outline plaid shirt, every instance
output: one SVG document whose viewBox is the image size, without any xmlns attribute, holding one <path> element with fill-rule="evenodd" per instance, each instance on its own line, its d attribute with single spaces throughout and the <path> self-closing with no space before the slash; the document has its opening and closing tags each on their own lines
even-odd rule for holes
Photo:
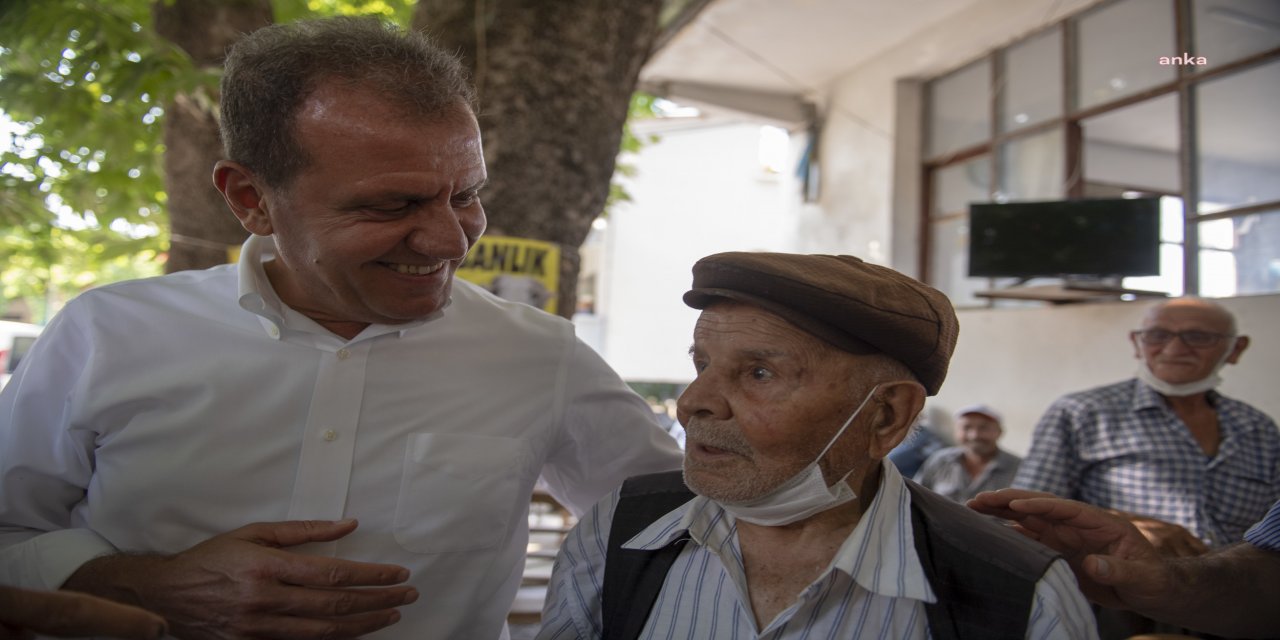
<svg viewBox="0 0 1280 640">
<path fill-rule="evenodd" d="M 1271 419 L 1251 406 L 1210 391 L 1208 397 L 1218 414 L 1221 438 L 1217 456 L 1207 457 L 1184 423 L 1166 405 L 1162 396 L 1136 379 L 1067 395 L 1054 402 L 1036 426 L 1031 449 L 1014 480 L 1015 487 L 1049 492 L 1103 507 L 1136 513 L 1181 525 L 1215 548 L 1239 541 L 1250 526 L 1259 521 L 1280 495 L 1280 431 Z"/>
</svg>

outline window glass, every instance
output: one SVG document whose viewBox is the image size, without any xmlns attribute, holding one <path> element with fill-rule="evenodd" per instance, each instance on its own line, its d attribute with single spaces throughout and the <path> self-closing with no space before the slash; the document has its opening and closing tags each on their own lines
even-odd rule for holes
<svg viewBox="0 0 1280 640">
<path fill-rule="evenodd" d="M 936 217 L 957 214 L 967 214 L 969 204 L 973 202 L 986 202 L 990 200 L 990 183 L 989 156 L 983 155 L 967 161 L 939 169 L 933 172 L 931 217 Z"/>
<path fill-rule="evenodd" d="M 1181 192 L 1178 106 L 1176 95 L 1167 95 L 1108 112 L 1082 120 L 1084 176 L 1087 183 L 1116 186 L 1123 191 L 1140 191 L 1167 194 Z"/>
<path fill-rule="evenodd" d="M 1161 226 L 1161 244 L 1159 250 L 1160 274 L 1152 276 L 1125 277 L 1121 284 L 1128 289 L 1163 292 L 1175 296 L 1184 294 L 1183 267 L 1184 208 L 1182 199 L 1178 197 L 1164 196 L 1160 200 Z"/>
<path fill-rule="evenodd" d="M 1061 199 L 1064 195 L 1064 163 L 1063 134 L 1059 127 L 1046 132 L 1018 138 L 1002 145 L 999 154 L 999 190 L 996 196 L 996 201 L 1037 200 Z"/>
<path fill-rule="evenodd" d="M 1083 109 L 1112 101 L 1173 80 L 1177 74 L 1175 65 L 1160 65 L 1160 57 L 1178 56 L 1174 27 L 1173 4 L 1170 0 L 1123 0 L 1087 13 L 1078 21 L 1078 84 L 1077 107 Z"/>
<path fill-rule="evenodd" d="M 930 108 L 928 156 L 935 156 L 965 148 L 985 141 L 991 137 L 991 116 L 990 87 L 991 71 L 989 59 L 985 58 L 932 82 L 929 86 L 929 102 Z"/>
<path fill-rule="evenodd" d="M 1004 75 L 998 83 L 1001 106 L 1001 131 L 1009 131 L 1041 122 L 1061 115 L 1063 95 L 1062 64 L 1062 38 L 1060 28 L 1055 28 L 1009 48 L 1005 56 Z"/>
<path fill-rule="evenodd" d="M 1200 250 L 1199 257 L 1199 283 L 1201 295 L 1217 297 L 1280 292 L 1280 210 L 1265 212 L 1199 223 Z"/>
<path fill-rule="evenodd" d="M 1280 119 L 1277 115 L 1277 106 L 1280 102 L 1280 62 L 1274 62 L 1222 78 L 1207 81 L 1196 88 L 1200 183 L 1199 213 L 1209 213 L 1230 207 L 1280 200 Z"/>
<path fill-rule="evenodd" d="M 967 274 L 969 233 L 967 215 L 933 222 L 930 226 L 930 283 L 948 296 L 955 307 L 976 306 L 984 304 L 974 293 L 989 289 L 989 281 L 984 278 L 969 278 Z"/>
<path fill-rule="evenodd" d="M 985 155 L 962 163 L 933 171 L 931 217 L 935 219 L 929 224 L 930 246 L 928 282 L 948 295 L 955 306 L 971 306 L 983 304 L 973 293 L 989 288 L 987 278 L 968 278 L 968 205 L 972 202 L 985 202 L 990 200 L 990 182 L 989 157 Z"/>
<path fill-rule="evenodd" d="M 1193 3 L 1194 19 L 1195 56 L 1206 58 L 1206 65 L 1189 67 L 1194 70 L 1210 69 L 1280 45 L 1280 3 L 1273 0 L 1197 0 Z"/>
</svg>

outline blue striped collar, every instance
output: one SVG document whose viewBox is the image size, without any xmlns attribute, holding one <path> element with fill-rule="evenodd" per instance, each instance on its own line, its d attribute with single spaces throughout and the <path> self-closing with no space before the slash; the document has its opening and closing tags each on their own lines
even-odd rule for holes
<svg viewBox="0 0 1280 640">
<path fill-rule="evenodd" d="M 910 516 L 910 495 L 896 466 L 884 459 L 879 490 L 871 505 L 836 554 L 829 566 L 810 588 L 823 582 L 832 571 L 842 572 L 869 591 L 886 597 L 909 598 L 931 603 L 937 599 L 928 583 L 914 545 Z M 656 550 L 686 536 L 715 555 L 740 587 L 745 587 L 745 577 L 736 535 L 736 523 L 732 516 L 708 498 L 699 496 L 659 518 L 623 545 L 627 549 Z"/>
</svg>

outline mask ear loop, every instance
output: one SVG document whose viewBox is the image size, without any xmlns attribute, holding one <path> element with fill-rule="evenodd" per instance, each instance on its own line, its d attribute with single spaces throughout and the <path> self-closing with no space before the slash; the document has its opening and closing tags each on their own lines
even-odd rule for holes
<svg viewBox="0 0 1280 640">
<path fill-rule="evenodd" d="M 1213 370 L 1215 374 L 1225 367 L 1229 358 L 1234 351 L 1239 340 L 1240 336 L 1236 335 L 1227 336 L 1228 345 L 1223 354 L 1219 359 Z"/>
<path fill-rule="evenodd" d="M 860 413 L 869 401 L 874 397 L 875 393 L 881 385 L 878 382 L 871 390 L 828 443 L 811 464 L 816 464 L 822 459 L 840 437 L 845 432 L 852 422 Z M 836 482 L 843 482 L 852 471 L 852 469 Z"/>
</svg>

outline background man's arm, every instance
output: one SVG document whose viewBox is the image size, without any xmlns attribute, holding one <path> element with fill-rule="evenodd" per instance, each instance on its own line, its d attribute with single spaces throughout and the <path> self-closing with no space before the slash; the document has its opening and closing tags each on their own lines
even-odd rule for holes
<svg viewBox="0 0 1280 640">
<path fill-rule="evenodd" d="M 1280 552 L 1264 550 L 1247 543 L 1240 544 L 1197 557 L 1164 559 L 1164 569 L 1153 568 L 1153 564 L 1115 560 L 1100 566 L 1098 559 L 1086 566 L 1096 580 L 1107 580 L 1115 589 L 1137 588 L 1161 576 L 1173 585 L 1168 596 L 1136 610 L 1149 617 L 1226 637 L 1275 637 L 1280 628 Z"/>
<path fill-rule="evenodd" d="M 1187 529 L 1179 525 L 1154 518 L 1111 508 L 1108 512 L 1132 523 L 1146 539 L 1163 555 L 1177 557 L 1193 557 L 1209 552 L 1209 547 Z"/>
<path fill-rule="evenodd" d="M 1241 637 L 1272 635 L 1280 628 L 1280 576 L 1280 553 L 1260 549 L 1247 543 L 1196 557 L 1173 558 L 1162 555 L 1129 521 L 1092 506 L 1042 493 L 1010 489 L 980 494 L 968 504 L 980 512 L 1013 520 L 1021 532 L 1064 554 L 1075 573 L 1082 591 L 1092 600 L 1104 606 L 1134 610 L 1149 617 L 1219 635 Z"/>
<path fill-rule="evenodd" d="M 107 637 L 134 640 L 149 640 L 162 638 L 168 633 L 164 618 L 139 608 L 125 605 L 86 594 L 63 591 L 39 591 L 0 586 L 0 640 L 16 640 L 30 637 L 32 633 L 60 637 Z"/>
</svg>

